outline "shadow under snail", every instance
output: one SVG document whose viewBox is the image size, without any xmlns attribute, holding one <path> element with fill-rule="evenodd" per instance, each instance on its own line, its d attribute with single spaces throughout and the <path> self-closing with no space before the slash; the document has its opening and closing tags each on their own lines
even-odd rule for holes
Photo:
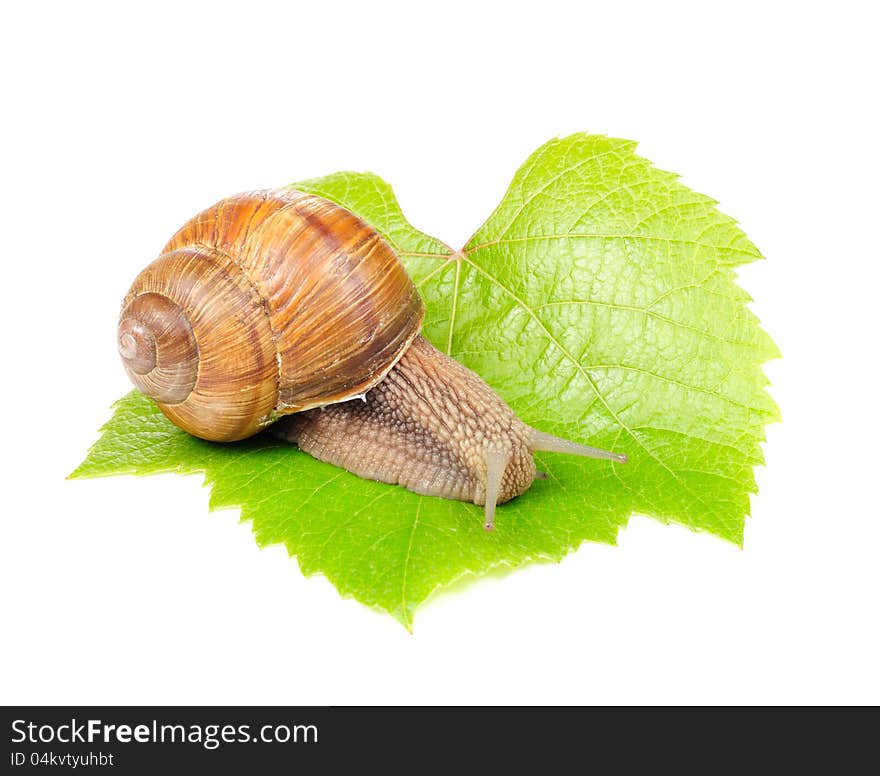
<svg viewBox="0 0 880 776">
<path fill-rule="evenodd" d="M 273 433 L 316 457 L 368 479 L 397 484 L 421 494 L 471 501 L 484 507 L 486 529 L 493 528 L 495 506 L 526 492 L 537 475 L 533 452 L 552 451 L 625 462 L 625 456 L 563 440 L 527 426 L 480 377 L 441 352 L 420 335 L 425 306 L 400 261 L 383 237 L 351 212 L 323 198 L 287 189 L 246 193 L 223 200 L 191 219 L 172 237 L 159 257 L 138 275 L 123 302 L 118 327 L 118 349 L 129 377 L 179 428 L 208 441 L 234 441 L 249 437 L 274 422 Z"/>
</svg>

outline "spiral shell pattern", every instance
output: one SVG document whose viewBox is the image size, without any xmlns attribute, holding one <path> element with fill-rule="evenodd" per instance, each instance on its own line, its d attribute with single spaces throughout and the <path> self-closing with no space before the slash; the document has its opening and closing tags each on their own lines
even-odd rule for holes
<svg viewBox="0 0 880 776">
<path fill-rule="evenodd" d="M 225 199 L 191 219 L 170 240 L 159 257 L 138 276 L 123 302 L 118 331 L 118 348 L 129 377 L 176 425 L 197 436 L 217 442 L 248 438 L 281 415 L 344 401 L 369 391 L 396 364 L 420 329 L 425 307 L 397 256 L 381 235 L 349 211 L 325 199 L 289 189 L 251 192 Z"/>
</svg>

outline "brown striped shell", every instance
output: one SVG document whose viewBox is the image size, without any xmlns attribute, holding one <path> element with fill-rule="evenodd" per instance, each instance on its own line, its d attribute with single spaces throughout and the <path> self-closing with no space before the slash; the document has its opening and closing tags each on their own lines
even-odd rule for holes
<svg viewBox="0 0 880 776">
<path fill-rule="evenodd" d="M 191 434 L 217 442 L 247 438 L 281 415 L 352 399 L 376 385 L 401 357 L 420 329 L 425 307 L 399 259 L 381 235 L 350 212 L 323 198 L 287 189 L 247 193 L 225 199 L 193 218 L 171 238 L 160 256 L 138 276 L 122 303 L 117 342 L 127 373 L 140 390 L 155 400 L 168 418 Z"/>
</svg>

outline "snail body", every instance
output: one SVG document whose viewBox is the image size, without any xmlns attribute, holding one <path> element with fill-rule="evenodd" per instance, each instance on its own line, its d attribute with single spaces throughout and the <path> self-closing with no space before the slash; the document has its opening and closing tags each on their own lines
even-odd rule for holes
<svg viewBox="0 0 880 776">
<path fill-rule="evenodd" d="M 275 423 L 271 432 L 317 457 L 367 478 L 397 484 L 421 494 L 466 500 L 485 506 L 485 527 L 493 527 L 495 505 L 527 491 L 537 474 L 532 453 L 545 449 L 625 462 L 624 456 L 562 440 L 527 426 L 478 375 L 434 348 L 419 334 L 425 306 L 395 253 L 380 234 L 344 208 L 314 195 L 284 189 L 248 193 L 225 199 L 193 218 L 173 236 L 159 257 L 138 276 L 123 302 L 118 329 L 118 348 L 128 375 L 140 390 L 155 400 L 167 417 L 190 434 L 216 442 L 244 439 Z"/>
<path fill-rule="evenodd" d="M 519 420 L 494 391 L 473 372 L 444 355 L 419 334 L 391 372 L 361 400 L 350 401 L 330 407 L 287 416 L 274 427 L 272 432 L 322 460 L 331 462 L 368 479 L 397 484 L 424 495 L 453 498 L 485 505 L 488 491 L 496 490 L 495 503 L 503 503 L 528 489 L 536 477 L 536 468 L 530 446 L 530 428 Z"/>
</svg>

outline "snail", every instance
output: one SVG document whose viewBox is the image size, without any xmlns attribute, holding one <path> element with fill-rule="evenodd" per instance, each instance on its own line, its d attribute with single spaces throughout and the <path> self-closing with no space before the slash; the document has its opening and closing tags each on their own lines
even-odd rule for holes
<svg viewBox="0 0 880 776">
<path fill-rule="evenodd" d="M 159 257 L 138 275 L 123 301 L 118 326 L 118 349 L 129 378 L 176 425 L 199 438 L 222 442 L 244 439 L 273 424 L 272 433 L 324 461 L 338 465 L 362 477 L 399 485 L 421 494 L 469 501 L 484 506 L 485 528 L 493 528 L 496 505 L 522 494 L 539 475 L 532 455 L 538 451 L 552 451 L 625 462 L 625 456 L 561 439 L 527 426 L 479 376 L 432 346 L 420 333 L 425 307 L 397 255 L 383 237 L 354 214 L 327 199 L 289 189 L 250 192 L 224 199 L 188 221 L 169 241 Z"/>
</svg>

